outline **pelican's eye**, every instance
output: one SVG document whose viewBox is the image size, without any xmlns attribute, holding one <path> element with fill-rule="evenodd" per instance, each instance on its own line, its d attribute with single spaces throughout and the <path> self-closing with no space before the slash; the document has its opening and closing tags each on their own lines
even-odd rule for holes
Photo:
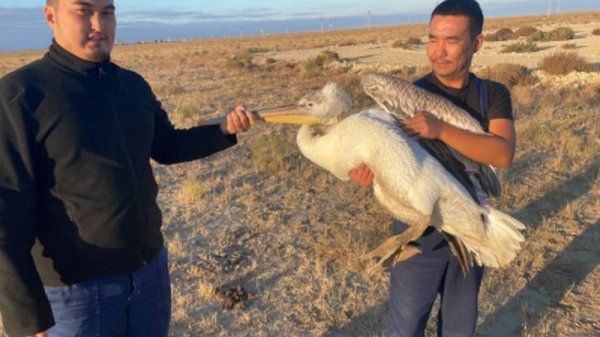
<svg viewBox="0 0 600 337">
<path fill-rule="evenodd" d="M 310 108 L 314 107 L 314 103 L 313 102 L 309 102 L 308 104 L 307 102 L 307 106 Z"/>
</svg>

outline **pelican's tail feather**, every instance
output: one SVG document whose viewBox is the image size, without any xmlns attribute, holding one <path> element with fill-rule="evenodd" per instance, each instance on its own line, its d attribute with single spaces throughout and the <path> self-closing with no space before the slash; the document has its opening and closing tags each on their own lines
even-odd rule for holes
<svg viewBox="0 0 600 337">
<path fill-rule="evenodd" d="M 450 233 L 441 232 L 442 235 L 448 243 L 449 246 L 452 252 L 457 258 L 462 271 L 465 276 L 468 272 L 473 265 L 473 256 L 469 250 L 465 246 L 462 242 L 453 235 L 449 234 Z"/>
<path fill-rule="evenodd" d="M 488 165 L 481 165 L 482 185 L 483 188 L 489 195 L 497 197 L 501 196 L 502 192 L 501 185 L 495 170 L 492 166 Z"/>
<path fill-rule="evenodd" d="M 516 256 L 521 247 L 521 244 L 525 239 L 521 231 L 526 228 L 523 224 L 514 218 L 498 210 L 491 208 L 486 208 L 489 212 L 486 216 L 486 234 L 485 238 L 476 238 L 467 236 L 461 238 L 466 247 L 472 252 L 477 263 L 484 266 L 495 268 L 507 266 Z"/>
</svg>

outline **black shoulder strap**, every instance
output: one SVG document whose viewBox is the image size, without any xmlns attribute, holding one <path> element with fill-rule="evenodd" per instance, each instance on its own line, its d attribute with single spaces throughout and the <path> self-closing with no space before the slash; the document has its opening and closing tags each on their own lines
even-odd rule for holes
<svg viewBox="0 0 600 337">
<path fill-rule="evenodd" d="M 486 131 L 488 129 L 489 121 L 487 114 L 488 110 L 488 94 L 486 81 L 483 79 L 478 79 L 478 99 L 480 106 L 480 113 L 484 124 L 483 126 Z"/>
</svg>

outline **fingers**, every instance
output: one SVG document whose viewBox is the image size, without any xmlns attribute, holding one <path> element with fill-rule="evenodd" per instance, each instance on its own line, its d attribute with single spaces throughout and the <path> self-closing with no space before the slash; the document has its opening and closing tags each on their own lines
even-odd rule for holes
<svg viewBox="0 0 600 337">
<path fill-rule="evenodd" d="M 439 138 L 441 124 L 439 120 L 433 116 L 425 112 L 416 112 L 413 117 L 404 119 L 401 124 L 402 129 L 409 135 L 416 138 L 421 139 L 425 138 L 428 139 L 435 139 Z"/>
<path fill-rule="evenodd" d="M 244 105 L 237 105 L 234 110 L 227 115 L 226 122 L 226 131 L 231 134 L 245 132 L 252 126 L 256 124 L 256 119 L 253 112 L 245 107 Z"/>
<path fill-rule="evenodd" d="M 359 166 L 349 171 L 349 177 L 356 183 L 364 187 L 368 188 L 372 186 L 374 181 L 374 172 L 364 163 Z"/>
</svg>

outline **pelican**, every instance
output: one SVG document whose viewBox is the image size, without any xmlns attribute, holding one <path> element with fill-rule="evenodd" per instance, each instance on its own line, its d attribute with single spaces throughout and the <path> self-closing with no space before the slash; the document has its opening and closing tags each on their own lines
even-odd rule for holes
<svg viewBox="0 0 600 337">
<path fill-rule="evenodd" d="M 404 118 L 400 113 L 413 114 L 401 101 L 415 100 L 412 84 L 399 83 L 382 75 L 377 74 L 373 77 L 363 77 L 363 87 L 368 94 L 375 97 L 382 108 L 372 108 L 353 114 L 351 99 L 337 84 L 330 82 L 320 90 L 308 93 L 299 101 L 298 106 L 264 112 L 258 117 L 268 121 L 303 124 L 299 129 L 296 140 L 302 154 L 343 181 L 349 180 L 348 172 L 364 162 L 374 173 L 373 191 L 376 198 L 395 218 L 409 225 L 404 232 L 387 239 L 372 251 L 366 254 L 365 258 L 378 261 L 369 269 L 373 272 L 390 267 L 419 253 L 420 249 L 415 242 L 430 224 L 445 237 L 465 273 L 474 263 L 493 268 L 505 266 L 514 259 L 524 238 L 520 231 L 524 229 L 524 224 L 506 214 L 474 199 L 467 189 L 415 140 L 402 130 L 397 117 Z M 482 133 L 481 127 L 462 115 L 453 116 L 445 109 L 446 115 L 437 113 L 441 119 Z M 375 80 L 388 85 L 395 94 L 385 93 L 381 86 L 374 84 Z M 488 183 L 497 184 L 492 171 L 488 171 Z M 410 89 L 408 95 L 402 96 L 400 90 Z"/>
<path fill-rule="evenodd" d="M 322 120 L 321 124 L 302 126 L 297 135 L 297 143 L 304 156 L 329 171 L 341 180 L 349 180 L 348 172 L 364 162 L 374 173 L 373 191 L 376 198 L 395 218 L 410 225 L 403 233 L 390 237 L 374 250 L 368 253 L 365 257 L 379 259 L 372 270 L 391 266 L 419 253 L 419 248 L 412 243 L 431 225 L 445 236 L 465 273 L 474 263 L 490 267 L 503 267 L 513 260 L 524 239 L 520 231 L 525 226 L 512 217 L 484 204 L 480 205 L 462 185 L 431 155 L 415 140 L 404 132 L 394 116 L 384 109 L 374 108 L 352 114 L 351 100 L 341 88 L 333 83 L 328 83 L 322 90 L 309 93 L 300 100 L 299 107 L 309 115 Z M 408 95 L 404 100 L 412 100 Z"/>
</svg>

